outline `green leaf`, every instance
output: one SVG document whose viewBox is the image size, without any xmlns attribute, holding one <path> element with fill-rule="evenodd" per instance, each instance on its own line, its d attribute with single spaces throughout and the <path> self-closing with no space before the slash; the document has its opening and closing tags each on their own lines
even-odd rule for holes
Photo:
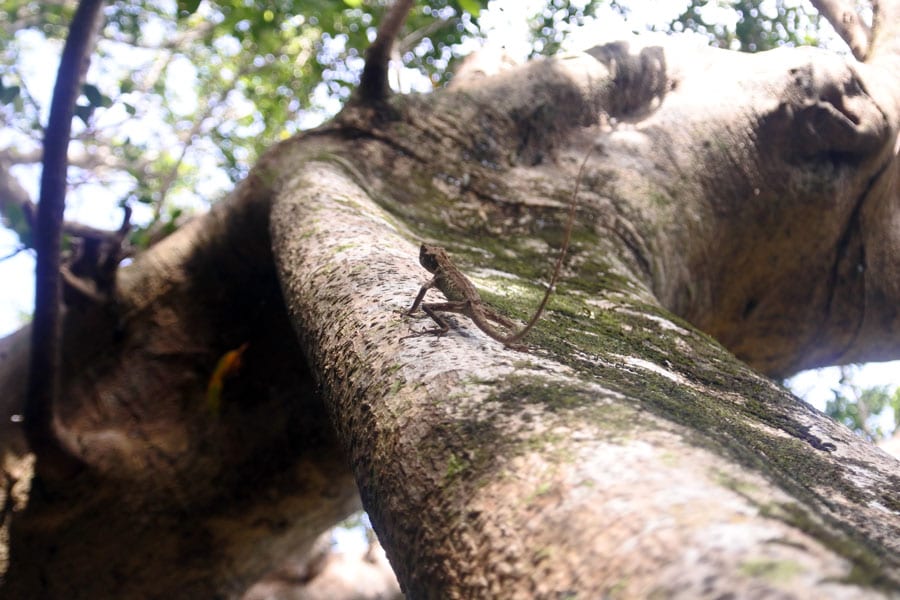
<svg viewBox="0 0 900 600">
<path fill-rule="evenodd" d="M 103 106 L 103 95 L 95 85 L 91 84 L 84 84 L 82 87 L 82 92 L 93 107 Z"/>
<path fill-rule="evenodd" d="M 458 0 L 459 4 L 462 9 L 470 14 L 474 17 L 478 18 L 481 8 L 480 3 L 476 0 Z"/>
<path fill-rule="evenodd" d="M 346 5 L 351 8 L 359 8 L 362 4 L 362 0 L 343 0 Z"/>
<path fill-rule="evenodd" d="M 127 103 L 123 103 L 123 106 L 126 111 L 129 115 L 133 116 L 137 113 L 136 107 L 131 104 Z"/>
<path fill-rule="evenodd" d="M 83 121 L 85 125 L 89 125 L 89 121 L 94 111 L 94 106 L 90 105 L 82 105 L 80 104 L 75 107 L 74 115 L 79 118 Z"/>
</svg>

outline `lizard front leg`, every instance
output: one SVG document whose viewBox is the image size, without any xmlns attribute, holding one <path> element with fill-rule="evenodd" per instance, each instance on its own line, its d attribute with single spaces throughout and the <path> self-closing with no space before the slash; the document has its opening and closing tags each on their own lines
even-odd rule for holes
<svg viewBox="0 0 900 600">
<path fill-rule="evenodd" d="M 422 285 L 415 299 L 413 304 L 409 310 L 404 313 L 408 316 L 411 316 L 421 304 L 428 290 L 435 286 L 436 281 L 437 277 L 434 277 L 426 283 Z"/>
</svg>

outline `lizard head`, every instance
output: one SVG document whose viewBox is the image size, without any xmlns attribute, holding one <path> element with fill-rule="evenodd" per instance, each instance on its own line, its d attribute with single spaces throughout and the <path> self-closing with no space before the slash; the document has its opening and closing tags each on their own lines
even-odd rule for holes
<svg viewBox="0 0 900 600">
<path fill-rule="evenodd" d="M 421 265 L 431 273 L 436 273 L 441 263 L 449 260 L 444 249 L 440 247 L 430 245 L 423 243 L 420 248 L 420 253 L 419 260 Z"/>
</svg>

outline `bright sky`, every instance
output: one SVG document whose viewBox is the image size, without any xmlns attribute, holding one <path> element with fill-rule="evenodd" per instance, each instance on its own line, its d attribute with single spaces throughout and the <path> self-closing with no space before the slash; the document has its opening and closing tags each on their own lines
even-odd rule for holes
<svg viewBox="0 0 900 600">
<path fill-rule="evenodd" d="M 33 301 L 33 255 L 29 252 L 23 252 L 0 262 L 0 337 L 21 326 L 31 312 Z M 529 53 L 526 16 L 535 13 L 546 0 L 494 0 L 489 9 L 481 13 L 481 25 L 487 32 L 488 45 L 501 47 L 514 56 L 523 57 Z M 598 15 L 598 19 L 588 26 L 570 32 L 565 45 L 567 49 L 585 48 L 630 34 L 637 27 L 626 22 L 618 14 L 607 10 Z M 25 54 L 24 72 L 29 73 L 29 90 L 48 107 L 56 68 L 48 70 L 47 65 L 56 64 L 59 57 L 38 42 L 36 34 L 32 52 Z M 790 381 L 791 387 L 820 410 L 832 396 L 832 389 L 838 387 L 839 371 L 835 368 L 801 373 Z M 683 3 L 678 1 L 633 0 L 627 4 L 631 10 L 630 23 L 664 25 L 682 10 Z M 900 361 L 891 363 L 867 364 L 860 369 L 856 382 L 863 386 L 886 384 L 893 388 L 900 384 Z M 67 198 L 71 208 L 69 216 L 100 227 L 115 228 L 120 216 L 107 210 L 90 210 L 92 203 Z M 17 167 L 14 172 L 33 198 L 37 198 L 39 170 L 35 167 Z M 18 239 L 8 230 L 0 228 L 0 258 L 7 256 L 17 247 Z M 711 20 L 721 20 L 734 14 L 717 8 L 717 3 L 711 2 L 706 16 Z M 0 148 L 9 146 L 12 139 L 9 131 L 0 130 Z M 775 9 L 775 0 L 769 0 L 760 7 L 764 14 Z M 472 41 L 468 43 L 473 51 L 480 43 Z M 795 4 L 801 0 L 784 0 L 785 4 Z M 707 43 L 702 38 L 697 43 Z"/>
</svg>

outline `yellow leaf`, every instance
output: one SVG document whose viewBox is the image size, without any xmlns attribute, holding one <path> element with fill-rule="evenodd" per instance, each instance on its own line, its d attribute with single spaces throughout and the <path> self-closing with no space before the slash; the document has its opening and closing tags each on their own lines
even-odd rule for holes
<svg viewBox="0 0 900 600">
<path fill-rule="evenodd" d="M 219 360 L 209 379 L 207 388 L 206 399 L 207 408 L 211 414 L 218 416 L 221 410 L 221 397 L 224 386 L 224 379 L 234 374 L 241 368 L 241 358 L 249 344 L 245 343 L 235 349 L 226 352 Z"/>
</svg>

